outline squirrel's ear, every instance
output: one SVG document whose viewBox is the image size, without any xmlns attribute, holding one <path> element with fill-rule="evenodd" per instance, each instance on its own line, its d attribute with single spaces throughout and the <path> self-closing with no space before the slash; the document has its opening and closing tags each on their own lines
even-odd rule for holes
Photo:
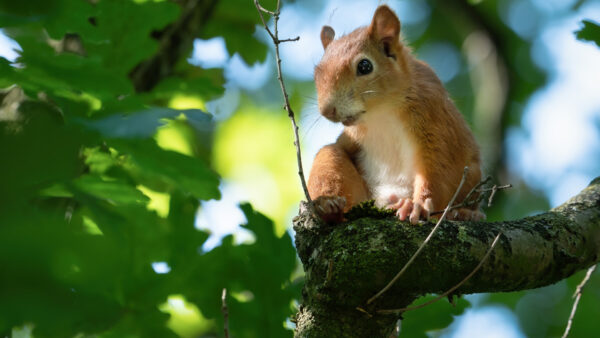
<svg viewBox="0 0 600 338">
<path fill-rule="evenodd" d="M 335 34 L 334 29 L 329 26 L 323 26 L 320 36 L 322 43 L 324 49 L 326 49 L 330 42 L 334 40 Z"/>
<path fill-rule="evenodd" d="M 398 41 L 401 25 L 399 20 L 395 13 L 386 5 L 383 5 L 378 7 L 374 15 L 371 23 L 368 29 L 370 35 L 379 41 L 383 42 L 387 55 L 390 45 Z"/>
</svg>

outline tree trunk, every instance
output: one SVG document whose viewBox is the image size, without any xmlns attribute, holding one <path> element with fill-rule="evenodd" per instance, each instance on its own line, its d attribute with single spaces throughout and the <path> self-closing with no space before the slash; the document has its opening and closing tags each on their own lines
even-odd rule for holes
<svg viewBox="0 0 600 338">
<path fill-rule="evenodd" d="M 459 294 L 512 291 L 542 287 L 559 281 L 597 262 L 600 251 L 600 178 L 596 178 L 586 189 L 562 205 L 543 214 L 512 221 L 498 222 L 460 222 L 444 221 L 427 246 L 396 284 L 368 307 L 366 301 L 385 286 L 418 248 L 433 226 L 430 222 L 422 226 L 413 226 L 363 206 L 359 213 L 367 213 L 370 217 L 357 218 L 349 215 L 350 221 L 333 226 L 327 226 L 313 219 L 305 212 L 295 219 L 296 245 L 306 273 L 302 304 L 297 317 L 296 337 L 389 337 L 400 315 L 378 314 L 377 310 L 403 308 L 424 294 L 445 292 L 463 280 L 482 259 L 497 234 L 501 232 L 500 241 L 479 271 L 454 293 Z M 359 311 L 357 307 L 364 309 L 367 313 Z"/>
</svg>

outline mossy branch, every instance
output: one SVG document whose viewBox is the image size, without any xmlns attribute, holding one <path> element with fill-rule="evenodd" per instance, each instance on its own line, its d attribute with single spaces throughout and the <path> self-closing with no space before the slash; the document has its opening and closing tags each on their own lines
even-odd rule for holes
<svg viewBox="0 0 600 338">
<path fill-rule="evenodd" d="M 415 262 L 385 295 L 366 307 L 366 300 L 382 288 L 407 261 L 429 233 L 433 224 L 414 226 L 398 221 L 388 213 L 382 213 L 365 206 L 349 215 L 350 221 L 334 226 L 326 226 L 311 218 L 305 212 L 295 219 L 296 245 L 306 273 L 303 303 L 297 317 L 296 337 L 327 337 L 331 336 L 358 337 L 389 337 L 399 316 L 377 314 L 378 309 L 404 308 L 423 294 L 444 292 L 463 280 L 482 259 L 497 234 L 502 231 L 500 242 L 478 272 L 457 290 L 458 294 L 511 291 L 535 288 L 555 283 L 597 262 L 600 256 L 600 178 L 596 178 L 584 191 L 562 205 L 543 214 L 512 221 L 498 222 L 459 222 L 445 221 Z M 358 312 L 356 306 L 365 309 L 368 313 Z M 362 209 L 369 217 L 359 217 Z"/>
</svg>

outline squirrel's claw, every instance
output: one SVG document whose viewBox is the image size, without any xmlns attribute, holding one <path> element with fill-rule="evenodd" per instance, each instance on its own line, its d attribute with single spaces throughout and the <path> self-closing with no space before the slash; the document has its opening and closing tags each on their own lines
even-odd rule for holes
<svg viewBox="0 0 600 338">
<path fill-rule="evenodd" d="M 411 224 L 417 224 L 419 220 L 423 219 L 425 220 L 429 220 L 430 215 L 433 210 L 433 204 L 431 199 L 429 198 L 422 202 L 415 202 L 408 198 L 396 199 L 398 198 L 390 198 L 390 201 L 395 201 L 395 203 L 388 205 L 388 208 L 396 210 L 396 215 L 399 220 L 403 221 L 408 219 Z"/>
</svg>

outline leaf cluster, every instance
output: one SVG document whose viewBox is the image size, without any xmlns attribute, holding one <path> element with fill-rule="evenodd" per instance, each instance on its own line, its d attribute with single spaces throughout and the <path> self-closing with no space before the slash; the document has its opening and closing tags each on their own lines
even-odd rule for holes
<svg viewBox="0 0 600 338">
<path fill-rule="evenodd" d="M 280 337 L 290 333 L 282 326 L 292 310 L 290 305 L 298 290 L 288 282 L 296 261 L 290 235 L 275 236 L 272 222 L 245 204 L 241 207 L 247 220 L 246 228 L 254 234 L 255 242 L 235 246 L 231 236 L 224 238 L 222 245 L 206 253 L 201 249 L 209 234 L 195 228 L 195 219 L 201 200 L 220 199 L 220 177 L 211 167 L 210 155 L 214 123 L 207 113 L 196 109 L 178 110 L 166 108 L 172 93 L 192 94 L 206 101 L 223 92 L 222 76 L 178 60 L 175 70 L 149 92 L 136 92 L 129 74 L 137 65 L 161 51 L 156 35 L 179 19 L 183 9 L 178 3 L 166 1 L 116 1 L 42 0 L 0 3 L 0 28 L 21 46 L 17 60 L 0 59 L 0 172 L 0 336 L 7 336 L 22 326 L 33 328 L 34 337 L 67 337 L 76 335 L 162 337 L 176 336 L 177 329 L 168 325 L 170 314 L 160 309 L 170 296 L 179 295 L 196 305 L 206 319 L 217 318 L 211 332 L 222 335 L 221 289 L 229 289 L 230 329 L 238 337 L 256 337 L 260 333 Z M 259 18 L 239 14 L 226 18 L 241 29 L 224 36 L 234 50 L 255 46 L 253 53 L 242 55 L 253 60 L 265 56 L 266 46 L 247 38 Z M 156 133 L 168 127 L 179 135 L 184 147 L 173 147 Z M 158 274 L 151 267 L 158 262 L 166 263 L 170 271 Z M 248 45 L 235 47 L 242 34 Z M 225 14 L 225 9 L 218 9 L 214 20 Z"/>
</svg>

